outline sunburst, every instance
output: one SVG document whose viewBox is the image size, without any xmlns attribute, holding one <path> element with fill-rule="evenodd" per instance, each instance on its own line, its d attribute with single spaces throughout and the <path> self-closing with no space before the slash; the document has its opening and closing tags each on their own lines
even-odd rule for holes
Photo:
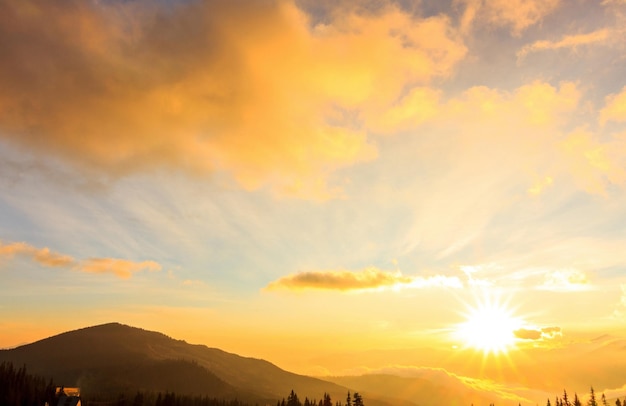
<svg viewBox="0 0 626 406">
<path fill-rule="evenodd" d="M 485 294 L 481 300 L 477 300 L 475 305 L 466 305 L 467 309 L 463 314 L 466 320 L 456 326 L 453 333 L 456 339 L 461 341 L 466 348 L 470 348 L 481 351 L 487 355 L 492 354 L 497 355 L 502 353 L 506 354 L 510 349 L 514 347 L 516 342 L 515 331 L 519 329 L 523 326 L 523 322 L 521 318 L 514 315 L 514 311 L 510 308 L 506 302 L 502 302 L 496 298 L 492 298 Z"/>
</svg>

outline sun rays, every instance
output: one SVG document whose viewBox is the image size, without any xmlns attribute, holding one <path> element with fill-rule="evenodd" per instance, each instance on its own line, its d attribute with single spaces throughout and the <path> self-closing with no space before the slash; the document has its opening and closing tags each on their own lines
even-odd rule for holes
<svg viewBox="0 0 626 406">
<path fill-rule="evenodd" d="M 465 320 L 454 327 L 453 336 L 456 341 L 460 341 L 463 347 L 481 351 L 485 356 L 504 354 L 516 346 L 516 331 L 523 327 L 524 323 L 522 318 L 515 315 L 514 311 L 507 302 L 502 301 L 498 298 L 484 293 L 482 296 L 477 298 L 474 305 L 465 304 L 466 309 L 462 314 Z"/>
</svg>

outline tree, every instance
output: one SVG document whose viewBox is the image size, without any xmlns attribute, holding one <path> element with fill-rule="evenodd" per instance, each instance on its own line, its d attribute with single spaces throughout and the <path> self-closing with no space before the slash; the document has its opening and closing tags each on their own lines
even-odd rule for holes
<svg viewBox="0 0 626 406">
<path fill-rule="evenodd" d="M 353 406 L 364 406 L 363 401 L 361 395 L 357 392 L 355 392 L 353 396 Z"/>
<path fill-rule="evenodd" d="M 592 387 L 590 389 L 590 397 L 587 404 L 589 405 L 587 406 L 598 406 L 595 395 L 595 392 L 592 385 Z"/>
<path fill-rule="evenodd" d="M 137 392 L 133 402 L 133 406 L 143 406 L 144 404 L 144 397 L 143 393 Z"/>
<path fill-rule="evenodd" d="M 302 405 L 297 395 L 294 391 L 295 390 L 291 390 L 291 392 L 287 399 L 287 403 L 286 406 L 302 406 Z"/>
<path fill-rule="evenodd" d="M 582 406 L 582 404 L 578 397 L 576 393 L 575 393 L 573 405 L 576 406 Z"/>
<path fill-rule="evenodd" d="M 352 406 L 351 396 L 350 395 L 350 391 L 348 391 L 346 401 L 346 406 Z M 620 406 L 622 405 L 617 405 Z"/>
</svg>

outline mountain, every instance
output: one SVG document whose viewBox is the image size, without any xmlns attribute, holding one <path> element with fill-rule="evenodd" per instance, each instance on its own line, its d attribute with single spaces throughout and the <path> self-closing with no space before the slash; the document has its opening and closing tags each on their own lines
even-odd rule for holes
<svg viewBox="0 0 626 406">
<path fill-rule="evenodd" d="M 133 392 L 138 390 L 161 391 L 174 391 L 181 394 L 198 395 L 229 399 L 236 398 L 251 403 L 274 404 L 294 390 L 300 398 L 321 399 L 324 393 L 329 393 L 333 399 L 344 399 L 348 389 L 331 382 L 287 372 L 264 360 L 243 357 L 202 345 L 193 345 L 181 340 L 175 340 L 163 334 L 115 323 L 110 323 L 64 333 L 30 344 L 7 350 L 0 350 L 0 362 L 9 361 L 18 366 L 26 365 L 29 372 L 54 379 L 56 383 L 72 386 L 80 386 L 83 393 L 110 393 Z M 382 406 L 385 404 L 372 399 L 367 406 Z"/>
</svg>

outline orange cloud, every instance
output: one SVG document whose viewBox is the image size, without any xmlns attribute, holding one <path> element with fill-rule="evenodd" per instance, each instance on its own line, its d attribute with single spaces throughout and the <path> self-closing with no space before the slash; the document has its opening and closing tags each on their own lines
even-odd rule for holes
<svg viewBox="0 0 626 406">
<path fill-rule="evenodd" d="M 315 25 L 292 1 L 252 2 L 243 7 L 225 0 L 208 2 L 184 2 L 160 8 L 153 2 L 97 2 L 53 3 L 43 1 L 3 3 L 0 31 L 4 57 L 0 61 L 0 134 L 13 142 L 114 178 L 143 170 L 166 167 L 201 176 L 218 172 L 228 173 L 245 189 L 269 188 L 277 193 L 308 198 L 325 199 L 341 193 L 328 184 L 328 176 L 340 168 L 376 158 L 377 152 L 363 125 L 371 115 L 387 111 L 409 86 L 428 84 L 433 78 L 449 75 L 467 51 L 448 19 L 441 16 L 422 19 L 391 5 L 367 14 L 344 8 L 333 13 L 328 21 Z M 402 114 L 398 117 L 387 126 L 403 120 Z"/>
<path fill-rule="evenodd" d="M 616 138 L 612 140 L 603 142 L 599 140 L 587 131 L 580 129 L 569 134 L 559 145 L 569 171 L 577 183 L 585 190 L 590 193 L 605 195 L 608 184 L 622 185 L 626 183 L 626 170 L 624 170 L 625 158 L 622 153 L 626 147 L 626 140 Z"/>
<path fill-rule="evenodd" d="M 381 133 L 389 133 L 400 130 L 404 130 L 414 128 L 430 119 L 434 118 L 441 108 L 439 104 L 440 92 L 426 87 L 414 87 L 408 94 L 391 106 L 381 114 L 377 115 L 373 114 L 369 116 L 367 125 L 370 130 Z"/>
<path fill-rule="evenodd" d="M 31 259 L 44 266 L 53 267 L 64 267 L 71 266 L 76 261 L 70 256 L 64 255 L 52 252 L 46 247 L 39 249 L 23 242 L 12 243 L 8 244 L 2 244 L 0 241 L 0 257 L 6 257 L 10 258 L 16 255 L 20 255 L 28 257 Z"/>
<path fill-rule="evenodd" d="M 25 256 L 43 266 L 70 268 L 81 272 L 92 273 L 110 273 L 127 280 L 133 273 L 145 270 L 152 271 L 156 271 L 161 270 L 161 265 L 153 261 L 134 262 L 129 260 L 109 258 L 94 258 L 83 261 L 78 261 L 70 256 L 57 253 L 50 251 L 47 247 L 39 249 L 28 244 L 21 242 L 6 244 L 0 243 L 0 257 L 11 258 L 16 255 Z"/>
<path fill-rule="evenodd" d="M 530 53 L 546 50 L 553 50 L 565 48 L 570 48 L 574 49 L 580 46 L 598 43 L 605 43 L 615 35 L 611 30 L 605 28 L 586 34 L 570 35 L 564 36 L 561 40 L 557 41 L 540 40 L 525 46 L 517 52 L 518 59 L 522 59 Z"/>
<path fill-rule="evenodd" d="M 110 273 L 123 279 L 126 279 L 131 277 L 133 273 L 146 270 L 149 271 L 157 271 L 161 270 L 161 266 L 157 263 L 153 261 L 134 262 L 128 260 L 108 258 L 93 258 L 84 261 L 76 267 L 82 272 L 102 274 L 105 273 Z"/>
<path fill-rule="evenodd" d="M 354 272 L 345 270 L 331 271 L 317 271 L 301 272 L 283 277 L 269 284 L 266 289 L 271 291 L 276 290 L 324 290 L 353 291 L 408 287 L 418 288 L 435 287 L 461 287 L 462 285 L 457 277 L 435 276 L 426 278 L 422 277 L 405 276 L 398 272 L 383 271 L 376 268 L 368 268 L 359 272 Z"/>
<path fill-rule="evenodd" d="M 559 6 L 561 0 L 459 0 L 456 2 L 465 5 L 465 9 L 461 21 L 461 25 L 464 31 L 468 31 L 474 22 L 485 22 L 497 26 L 507 26 L 511 27 L 512 33 L 518 36 L 524 30 L 540 21 Z"/>
<path fill-rule="evenodd" d="M 513 332 L 516 337 L 521 339 L 530 340 L 550 339 L 561 335 L 561 327 L 548 327 L 546 328 L 521 328 Z"/>
<path fill-rule="evenodd" d="M 605 106 L 600 112 L 600 116 L 599 120 L 602 125 L 606 124 L 609 121 L 622 122 L 626 122 L 626 85 L 620 93 L 607 96 L 605 100 Z"/>
</svg>

